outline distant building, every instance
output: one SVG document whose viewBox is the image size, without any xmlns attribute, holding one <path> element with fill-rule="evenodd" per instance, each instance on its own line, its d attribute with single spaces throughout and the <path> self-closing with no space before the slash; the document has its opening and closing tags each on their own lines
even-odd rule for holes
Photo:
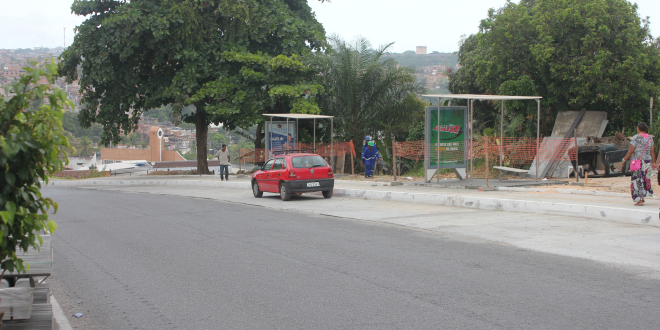
<svg viewBox="0 0 660 330">
<path fill-rule="evenodd" d="M 416 49 L 416 54 L 419 55 L 426 55 L 427 53 L 427 46 L 417 46 Z"/>
<path fill-rule="evenodd" d="M 149 130 L 150 149 L 131 149 L 109 148 L 101 148 L 101 160 L 102 164 L 111 164 L 119 161 L 142 160 L 149 162 L 172 161 L 185 161 L 185 158 L 180 155 L 178 151 L 162 150 L 165 143 L 164 139 L 160 142 L 157 133 L 160 127 L 156 126 L 151 126 Z"/>
</svg>

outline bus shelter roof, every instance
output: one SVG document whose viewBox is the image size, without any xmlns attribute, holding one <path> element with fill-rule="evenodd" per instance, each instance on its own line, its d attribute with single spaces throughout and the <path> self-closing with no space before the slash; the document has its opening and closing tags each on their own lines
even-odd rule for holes
<svg viewBox="0 0 660 330">
<path fill-rule="evenodd" d="M 531 100 L 542 99 L 542 96 L 518 96 L 496 95 L 492 95 L 470 94 L 426 94 L 428 95 L 421 95 L 425 97 L 449 98 L 458 99 L 481 100 Z"/>
<path fill-rule="evenodd" d="M 293 119 L 323 119 L 334 118 L 334 116 L 317 115 L 305 114 L 283 113 L 281 114 L 263 114 L 264 116 L 271 117 L 277 117 Z"/>
</svg>

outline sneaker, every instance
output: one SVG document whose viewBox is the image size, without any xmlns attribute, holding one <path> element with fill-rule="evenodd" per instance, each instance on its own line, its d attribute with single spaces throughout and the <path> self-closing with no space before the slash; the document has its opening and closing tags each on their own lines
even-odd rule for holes
<svg viewBox="0 0 660 330">
<path fill-rule="evenodd" d="M 224 178 L 221 178 L 221 181 L 224 181 Z"/>
</svg>

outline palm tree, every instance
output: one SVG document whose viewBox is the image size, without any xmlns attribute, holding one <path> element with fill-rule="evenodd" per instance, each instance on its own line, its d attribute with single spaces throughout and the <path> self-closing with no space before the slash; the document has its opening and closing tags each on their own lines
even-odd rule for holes
<svg viewBox="0 0 660 330">
<path fill-rule="evenodd" d="M 91 139 L 88 137 L 84 136 L 80 138 L 80 147 L 78 150 L 78 154 L 82 156 L 85 156 L 93 154 L 94 150 L 93 143 Z"/>
<path fill-rule="evenodd" d="M 136 148 L 134 147 L 139 144 L 139 138 L 135 133 L 131 133 L 128 138 L 128 141 L 132 148 Z"/>
<path fill-rule="evenodd" d="M 363 141 L 364 135 L 393 134 L 399 131 L 407 131 L 415 119 L 423 118 L 423 106 L 417 95 L 423 92 L 423 87 L 415 82 L 415 75 L 412 69 L 398 66 L 394 59 L 385 55 L 393 43 L 391 43 L 374 50 L 366 38 L 358 38 L 351 45 L 335 37 L 330 37 L 332 48 L 322 60 L 324 87 L 327 91 L 320 97 L 321 108 L 326 110 L 328 115 L 334 115 L 336 124 L 335 133 L 345 140 Z M 413 110 L 418 113 L 412 114 Z M 414 105 L 411 109 L 410 104 Z"/>
</svg>

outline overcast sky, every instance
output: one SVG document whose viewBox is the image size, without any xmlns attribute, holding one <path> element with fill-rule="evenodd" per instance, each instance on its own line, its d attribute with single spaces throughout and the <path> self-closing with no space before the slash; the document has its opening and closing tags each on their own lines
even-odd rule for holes
<svg viewBox="0 0 660 330">
<path fill-rule="evenodd" d="M 308 0 L 312 8 L 316 13 L 317 18 L 324 26 L 328 35 L 335 34 L 349 40 L 359 35 L 368 38 L 374 46 L 395 41 L 392 51 L 399 52 L 415 49 L 415 46 L 427 46 L 429 51 L 452 52 L 457 50 L 461 36 L 476 33 L 480 20 L 486 17 L 488 9 L 492 7 L 498 8 L 504 4 L 505 0 L 468 0 L 458 1 L 436 0 L 334 0 L 330 3 L 321 3 L 316 0 Z M 49 48 L 73 43 L 73 28 L 81 23 L 83 18 L 71 14 L 70 7 L 72 0 L 0 0 L 0 48 L 29 48 L 41 46 Z M 641 17 L 651 16 L 652 35 L 660 36 L 660 0 L 637 0 Z M 66 27 L 66 40 L 63 36 Z"/>
</svg>

